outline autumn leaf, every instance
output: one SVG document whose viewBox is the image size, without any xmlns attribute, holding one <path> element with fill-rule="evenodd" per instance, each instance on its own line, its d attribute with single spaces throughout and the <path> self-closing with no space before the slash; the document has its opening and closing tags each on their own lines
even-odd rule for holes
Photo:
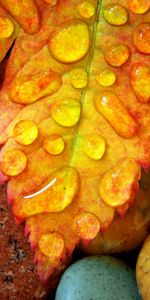
<svg viewBox="0 0 150 300">
<path fill-rule="evenodd" d="M 3 145 L 0 153 L 1 171 L 1 182 L 8 180 L 7 192 L 8 200 L 17 223 L 26 221 L 25 232 L 28 236 L 35 255 L 35 261 L 38 265 L 38 270 L 41 280 L 46 281 L 56 269 L 61 270 L 69 262 L 72 252 L 81 239 L 85 243 L 95 238 L 99 232 L 103 232 L 111 223 L 117 212 L 123 217 L 129 207 L 133 204 L 134 196 L 138 189 L 138 184 L 141 174 L 141 167 L 146 168 L 150 165 L 150 110 L 149 106 L 150 94 L 150 79 L 149 60 L 150 48 L 149 41 L 150 15 L 148 2 L 141 8 L 140 2 L 121 0 L 115 5 L 110 0 L 100 1 L 92 0 L 88 1 L 70 0 L 51 1 L 45 0 L 30 1 L 24 0 L 22 4 L 18 1 L 4 1 L 0 0 L 0 4 L 10 13 L 23 28 L 18 37 L 12 51 L 6 70 L 5 78 L 1 92 L 0 121 L 1 136 L 0 141 Z"/>
<path fill-rule="evenodd" d="M 0 62 L 1 62 L 12 45 L 17 36 L 18 36 L 20 28 L 19 24 L 17 24 L 17 23 L 1 6 L 0 9 Z"/>
</svg>

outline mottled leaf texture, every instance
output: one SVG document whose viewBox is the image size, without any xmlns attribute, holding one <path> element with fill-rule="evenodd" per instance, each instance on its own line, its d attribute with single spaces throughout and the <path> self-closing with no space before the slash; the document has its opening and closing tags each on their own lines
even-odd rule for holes
<svg viewBox="0 0 150 300">
<path fill-rule="evenodd" d="M 86 243 L 95 238 L 99 231 L 104 232 L 111 223 L 117 212 L 123 217 L 129 207 L 133 202 L 141 174 L 141 167 L 148 168 L 150 161 L 150 45 L 150 21 L 149 0 L 120 0 L 116 1 L 108 0 L 97 1 L 63 0 L 56 1 L 50 0 L 39 0 L 35 1 L 27 0 L 0 0 L 1 7 L 6 10 L 9 20 L 13 19 L 22 28 L 13 48 L 7 67 L 1 93 L 0 116 L 0 141 L 3 145 L 0 153 L 1 169 L 1 182 L 8 181 L 7 193 L 8 201 L 12 208 L 12 212 L 17 223 L 25 222 L 25 232 L 29 237 L 41 280 L 46 281 L 53 273 L 55 269 L 62 270 L 68 262 L 74 249 L 80 240 Z"/>
</svg>

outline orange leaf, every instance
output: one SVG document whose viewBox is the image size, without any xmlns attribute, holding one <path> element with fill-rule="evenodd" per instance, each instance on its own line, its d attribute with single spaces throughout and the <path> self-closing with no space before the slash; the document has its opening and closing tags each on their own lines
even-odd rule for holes
<svg viewBox="0 0 150 300">
<path fill-rule="evenodd" d="M 4 83 L 1 91 L 0 120 L 1 137 L 0 142 L 3 146 L 0 155 L 1 171 L 9 182 L 7 190 L 9 202 L 12 206 L 12 211 L 17 222 L 26 222 L 25 232 L 29 237 L 32 248 L 35 252 L 35 261 L 38 265 L 39 277 L 45 281 L 50 277 L 55 268 L 60 269 L 68 264 L 71 255 L 79 240 L 83 240 L 85 244 L 96 237 L 99 231 L 103 232 L 111 223 L 117 211 L 122 217 L 133 202 L 141 174 L 141 167 L 147 168 L 150 163 L 150 109 L 149 105 L 150 91 L 149 61 L 148 22 L 150 15 L 149 10 L 143 14 L 134 14 L 131 2 L 119 0 L 116 5 L 109 0 L 101 1 L 91 0 L 87 1 L 71 0 L 50 1 L 46 0 L 26 1 L 22 4 L 18 1 L 0 1 L 0 3 L 21 24 L 24 29 L 18 37 L 8 63 Z"/>
</svg>

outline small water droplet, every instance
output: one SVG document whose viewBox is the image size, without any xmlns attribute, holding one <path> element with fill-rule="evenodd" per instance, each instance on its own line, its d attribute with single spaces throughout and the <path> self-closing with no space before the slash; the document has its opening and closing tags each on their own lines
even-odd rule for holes
<svg viewBox="0 0 150 300">
<path fill-rule="evenodd" d="M 72 70 L 71 69 L 70 76 L 70 80 L 73 87 L 78 88 L 85 88 L 87 84 L 88 80 L 87 72 L 82 68 L 76 68 Z"/>
<path fill-rule="evenodd" d="M 140 62 L 132 65 L 130 73 L 130 79 L 131 85 L 136 96 L 139 101 L 144 103 L 149 101 L 150 99 L 150 69 L 148 65 L 144 63 Z"/>
<path fill-rule="evenodd" d="M 25 168 L 27 164 L 27 157 L 24 153 L 23 151 L 14 148 L 12 149 L 11 147 L 5 151 L 2 156 L 1 167 L 2 172 L 6 175 L 11 176 L 15 176 L 21 173 L 22 173 Z"/>
<path fill-rule="evenodd" d="M 99 221 L 97 217 L 91 213 L 87 212 L 79 214 L 75 217 L 75 218 L 73 222 L 73 227 L 76 233 L 80 238 L 89 240 L 95 238 L 98 233 L 100 229 L 100 225 Z"/>
<path fill-rule="evenodd" d="M 77 9 L 78 9 L 79 14 L 84 18 L 88 19 L 94 16 L 95 14 L 95 7 L 91 2 L 87 1 L 81 1 L 78 5 Z"/>
<path fill-rule="evenodd" d="M 109 23 L 113 25 L 119 26 L 124 24 L 127 23 L 128 19 L 128 13 L 127 9 L 123 6 L 119 4 L 111 4 L 109 5 L 104 8 L 104 12 L 103 12 L 105 20 Z"/>
<path fill-rule="evenodd" d="M 65 147 L 65 144 L 63 138 L 61 136 L 57 136 L 53 135 L 45 139 L 43 147 L 48 153 L 54 155 L 58 155 L 62 153 Z"/>
<path fill-rule="evenodd" d="M 124 44 L 120 43 L 119 43 L 111 46 L 107 49 L 104 55 L 106 62 L 112 66 L 117 67 L 119 67 L 125 63 L 129 58 L 130 54 L 130 50 L 128 46 Z"/>
<path fill-rule="evenodd" d="M 149 10 L 150 6 L 150 1 L 148 0 L 128 0 L 128 7 L 133 13 L 138 14 L 143 14 L 147 12 Z"/>
<path fill-rule="evenodd" d="M 108 69 L 105 69 L 103 70 L 99 73 L 96 75 L 96 81 L 102 86 L 106 87 L 111 86 L 115 83 L 116 79 L 116 75 L 112 70 Z"/>
<path fill-rule="evenodd" d="M 17 142 L 23 145 L 29 145 L 33 143 L 36 139 L 38 135 L 38 130 L 37 126 L 33 121 L 29 120 L 23 120 L 19 122 L 18 122 L 15 126 L 13 130 L 13 136 Z"/>
<path fill-rule="evenodd" d="M 61 126 L 67 127 L 71 127 L 73 126 L 79 121 L 80 117 L 80 111 L 81 109 L 80 104 L 77 100 L 71 99 L 65 99 L 67 100 L 62 100 L 58 101 L 52 105 L 51 111 L 51 115 L 54 121 L 57 123 Z"/>
<path fill-rule="evenodd" d="M 144 24 L 140 24 L 137 28 L 134 33 L 134 43 L 137 49 L 141 52 L 145 54 L 150 54 L 150 23 L 142 23 Z"/>
<path fill-rule="evenodd" d="M 63 251 L 65 246 L 64 244 L 64 240 L 62 236 L 59 233 L 55 232 L 53 233 L 48 233 L 42 234 L 39 240 L 38 244 L 40 249 L 43 254 L 52 259 L 59 258 L 61 255 Z"/>
<path fill-rule="evenodd" d="M 98 160 L 102 158 L 105 152 L 106 146 L 106 144 L 104 138 L 98 135 L 90 135 L 92 136 L 87 136 L 84 143 L 84 150 L 87 156 L 94 160 Z"/>
</svg>

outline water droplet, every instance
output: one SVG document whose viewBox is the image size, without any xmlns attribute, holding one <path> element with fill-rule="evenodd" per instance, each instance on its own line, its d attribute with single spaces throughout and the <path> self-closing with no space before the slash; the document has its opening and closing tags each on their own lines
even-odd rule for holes
<svg viewBox="0 0 150 300">
<path fill-rule="evenodd" d="M 85 140 L 84 146 L 84 150 L 88 157 L 92 158 L 90 159 L 98 160 L 102 158 L 105 152 L 106 146 L 106 144 L 104 138 L 98 135 L 90 135 L 92 136 L 87 136 L 87 138 Z"/>
<path fill-rule="evenodd" d="M 3 39 L 8 38 L 13 34 L 14 30 L 14 25 L 12 21 L 10 21 L 12 20 L 6 17 L 2 17 L 1 15 L 0 20 L 0 38 Z"/>
<path fill-rule="evenodd" d="M 1 167 L 2 172 L 6 175 L 11 176 L 15 176 L 21 173 L 22 173 L 25 168 L 27 164 L 27 157 L 22 150 L 15 149 L 10 148 L 6 150 L 2 156 Z"/>
<path fill-rule="evenodd" d="M 69 127 L 70 127 L 74 125 L 79 121 L 80 117 L 80 109 L 81 111 L 80 103 L 77 101 L 73 99 L 65 99 L 67 100 L 62 100 L 55 102 L 51 109 L 51 115 L 54 121 L 60 125 L 60 126 Z"/>
<path fill-rule="evenodd" d="M 100 230 L 100 224 L 98 218 L 94 215 L 91 213 L 87 212 L 85 213 L 81 213 L 75 217 L 74 221 L 73 222 L 73 227 L 76 233 L 80 238 L 90 240 L 90 239 L 94 239 L 99 232 Z"/>
<path fill-rule="evenodd" d="M 70 80 L 73 87 L 78 88 L 85 88 L 87 84 L 88 80 L 87 72 L 82 68 L 76 68 L 72 70 L 71 69 L 70 76 Z"/>
<path fill-rule="evenodd" d="M 87 53 L 89 49 L 90 41 L 89 30 L 87 24 L 82 21 L 76 20 L 72 21 L 69 21 L 69 23 L 65 25 L 56 33 L 50 38 L 49 45 L 49 49 L 52 56 L 57 60 L 63 63 L 71 63 L 76 62 L 82 59 Z"/>
<path fill-rule="evenodd" d="M 150 54 L 150 23 L 142 23 L 144 24 L 140 24 L 137 28 L 134 33 L 134 43 L 137 49 L 141 52 L 145 54 Z"/>
<path fill-rule="evenodd" d="M 96 75 L 96 81 L 102 86 L 106 87 L 111 86 L 115 83 L 116 79 L 116 75 L 112 70 L 108 69 L 105 69 L 103 70 L 99 73 Z"/>
<path fill-rule="evenodd" d="M 42 235 L 39 240 L 38 244 L 41 252 L 48 257 L 52 259 L 59 258 L 61 255 L 63 251 L 65 246 L 64 244 L 64 240 L 62 236 L 59 233 L 55 232 L 53 233 L 48 233 L 42 234 Z"/>
<path fill-rule="evenodd" d="M 38 130 L 37 126 L 33 121 L 29 120 L 23 120 L 19 122 L 18 122 L 15 126 L 13 130 L 13 136 L 17 142 L 23 145 L 29 145 L 33 143 L 36 139 L 38 135 Z"/>
<path fill-rule="evenodd" d="M 52 172 L 48 179 L 41 186 L 38 191 L 36 191 L 29 195 L 15 199 L 13 203 L 13 212 L 16 218 L 23 220 L 29 217 L 40 213 L 49 212 L 60 212 L 64 210 L 75 198 L 79 192 L 80 184 L 80 179 L 78 171 L 72 167 L 63 167 Z"/>
<path fill-rule="evenodd" d="M 64 141 L 61 136 L 52 135 L 45 139 L 43 147 L 48 153 L 54 155 L 58 155 L 63 152 L 64 148 L 65 148 L 65 144 Z"/>
<path fill-rule="evenodd" d="M 104 55 L 106 62 L 112 66 L 117 67 L 119 67 L 125 63 L 128 59 L 130 55 L 130 50 L 128 46 L 124 44 L 120 43 L 119 43 L 111 46 L 107 49 Z"/>
<path fill-rule="evenodd" d="M 78 9 L 79 14 L 84 18 L 88 19 L 94 16 L 95 14 L 95 7 L 91 2 L 87 1 L 81 1 L 78 5 L 77 9 Z"/>
<path fill-rule="evenodd" d="M 109 5 L 104 8 L 104 12 L 103 12 L 105 20 L 109 23 L 113 25 L 119 26 L 124 24 L 127 23 L 128 19 L 128 13 L 127 9 L 123 6 L 118 4 L 111 4 Z"/>
<path fill-rule="evenodd" d="M 144 103 L 149 101 L 150 99 L 150 69 L 148 65 L 144 63 L 140 62 L 132 65 L 130 75 L 130 79 L 131 85 L 136 96 L 139 101 Z"/>
<path fill-rule="evenodd" d="M 100 182 L 99 189 L 99 193 L 102 200 L 108 205 L 112 207 L 117 207 L 123 205 L 133 199 L 134 195 L 134 188 L 137 184 L 138 180 L 140 179 L 141 169 L 139 164 L 132 159 L 123 159 L 125 160 L 118 161 L 117 165 L 110 170 L 106 173 L 103 176 Z"/>
<path fill-rule="evenodd" d="M 38 31 L 40 26 L 40 16 L 39 11 L 36 4 L 35 5 L 35 1 L 31 0 L 27 0 L 23 1 L 18 0 L 12 1 L 14 0 L 1 0 L 0 2 L 2 7 L 21 25 L 22 28 L 23 26 L 24 31 L 30 34 L 32 34 Z"/>
<path fill-rule="evenodd" d="M 131 11 L 136 14 L 142 14 L 148 11 L 150 7 L 150 1 L 148 0 L 128 0 L 128 6 Z"/>
<path fill-rule="evenodd" d="M 42 97 L 49 95 L 51 95 L 58 91 L 61 86 L 62 82 L 62 81 L 59 75 L 51 71 L 42 71 L 44 72 L 40 72 L 35 75 L 31 74 L 32 75 L 23 75 L 14 79 L 10 85 L 9 88 L 9 95 L 11 100 L 18 103 L 24 104 L 28 104 L 32 103 L 36 101 Z"/>
<path fill-rule="evenodd" d="M 136 134 L 138 128 L 138 124 L 135 122 L 133 118 L 129 113 L 127 109 L 123 104 L 117 95 L 108 91 L 104 91 L 98 94 L 95 98 L 95 106 L 98 112 L 102 114 L 104 117 L 119 135 L 124 138 L 130 138 Z"/>
</svg>

